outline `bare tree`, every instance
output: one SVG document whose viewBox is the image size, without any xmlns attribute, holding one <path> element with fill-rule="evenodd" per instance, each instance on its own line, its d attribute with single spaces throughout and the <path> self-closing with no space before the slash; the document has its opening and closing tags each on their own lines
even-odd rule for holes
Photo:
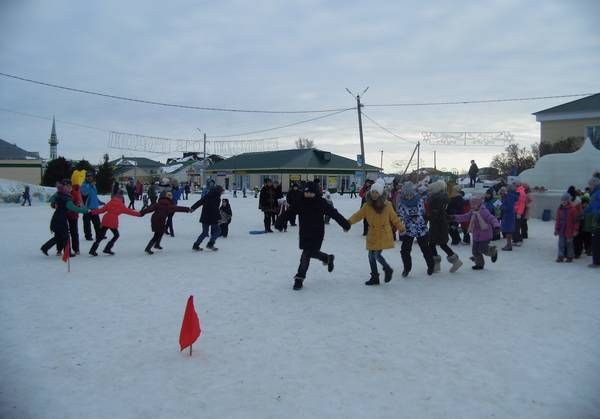
<svg viewBox="0 0 600 419">
<path fill-rule="evenodd" d="M 309 139 L 310 138 L 303 137 L 299 137 L 296 141 L 295 139 L 295 144 L 297 149 L 305 149 L 314 148 L 314 141 Z"/>
</svg>

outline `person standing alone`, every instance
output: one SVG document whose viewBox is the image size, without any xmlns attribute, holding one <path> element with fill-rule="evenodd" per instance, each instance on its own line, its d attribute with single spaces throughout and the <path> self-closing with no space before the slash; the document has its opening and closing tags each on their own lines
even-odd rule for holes
<svg viewBox="0 0 600 419">
<path fill-rule="evenodd" d="M 476 181 L 479 169 L 474 160 L 471 160 L 471 165 L 468 172 L 469 177 L 470 181 L 469 186 L 474 188 L 476 185 Z"/>
</svg>

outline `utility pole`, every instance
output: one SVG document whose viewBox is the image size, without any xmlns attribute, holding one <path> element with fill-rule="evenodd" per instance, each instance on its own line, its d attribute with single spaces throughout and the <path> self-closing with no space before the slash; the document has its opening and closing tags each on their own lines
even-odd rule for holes
<svg viewBox="0 0 600 419">
<path fill-rule="evenodd" d="M 418 141 L 417 146 L 417 180 L 419 180 L 419 175 L 420 175 L 419 171 L 420 167 L 420 141 Z"/>
<path fill-rule="evenodd" d="M 206 133 L 203 133 L 203 159 L 201 169 L 201 186 L 205 184 L 204 173 L 205 173 L 206 165 L 206 145 L 207 137 Z M 200 132 L 202 132 L 199 128 L 195 128 Z"/>
<path fill-rule="evenodd" d="M 437 170 L 436 161 L 436 152 L 434 149 L 434 170 Z"/>
<path fill-rule="evenodd" d="M 380 166 L 382 174 L 384 172 L 383 167 L 383 156 L 384 150 L 380 150 L 381 155 L 380 162 Z"/>
<path fill-rule="evenodd" d="M 357 93 L 356 97 L 359 128 L 360 145 L 361 151 L 362 167 L 362 171 L 363 183 L 366 179 L 366 165 L 364 149 L 363 133 L 362 124 L 362 117 L 361 110 L 362 106 L 360 100 L 360 95 Z M 354 95 L 347 87 L 346 89 L 349 94 L 354 97 Z M 363 96 L 369 88 L 368 86 L 362 93 Z"/>
</svg>

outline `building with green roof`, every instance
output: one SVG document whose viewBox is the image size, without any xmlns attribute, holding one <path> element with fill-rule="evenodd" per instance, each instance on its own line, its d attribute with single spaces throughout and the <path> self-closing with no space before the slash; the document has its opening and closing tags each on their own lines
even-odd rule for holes
<svg viewBox="0 0 600 419">
<path fill-rule="evenodd" d="M 589 138 L 596 147 L 600 149 L 600 93 L 599 93 L 540 111 L 533 113 L 536 117 L 536 121 L 540 122 L 541 126 L 541 145 L 551 145 L 559 143 L 566 140 L 570 140 Z"/>
<path fill-rule="evenodd" d="M 269 178 L 282 184 L 283 190 L 287 191 L 292 183 L 296 182 L 319 179 L 322 185 L 327 187 L 330 191 L 344 190 L 349 191 L 351 182 L 355 182 L 358 189 L 362 183 L 362 167 L 354 160 L 325 151 L 312 148 L 307 149 L 296 149 L 262 152 L 244 153 L 216 163 L 207 168 L 206 173 L 215 179 L 217 183 L 227 189 L 235 188 L 240 189 L 244 187 L 248 189 L 259 188 L 263 185 L 265 178 Z M 365 165 L 367 177 L 376 178 L 381 169 L 371 165 Z"/>
</svg>

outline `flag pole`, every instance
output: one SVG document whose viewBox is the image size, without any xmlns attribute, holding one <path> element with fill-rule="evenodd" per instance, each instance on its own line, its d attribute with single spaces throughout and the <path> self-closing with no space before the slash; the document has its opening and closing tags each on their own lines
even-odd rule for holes
<svg viewBox="0 0 600 419">
<path fill-rule="evenodd" d="M 190 345 L 190 350 L 189 355 L 192 356 L 192 345 Z"/>
</svg>

